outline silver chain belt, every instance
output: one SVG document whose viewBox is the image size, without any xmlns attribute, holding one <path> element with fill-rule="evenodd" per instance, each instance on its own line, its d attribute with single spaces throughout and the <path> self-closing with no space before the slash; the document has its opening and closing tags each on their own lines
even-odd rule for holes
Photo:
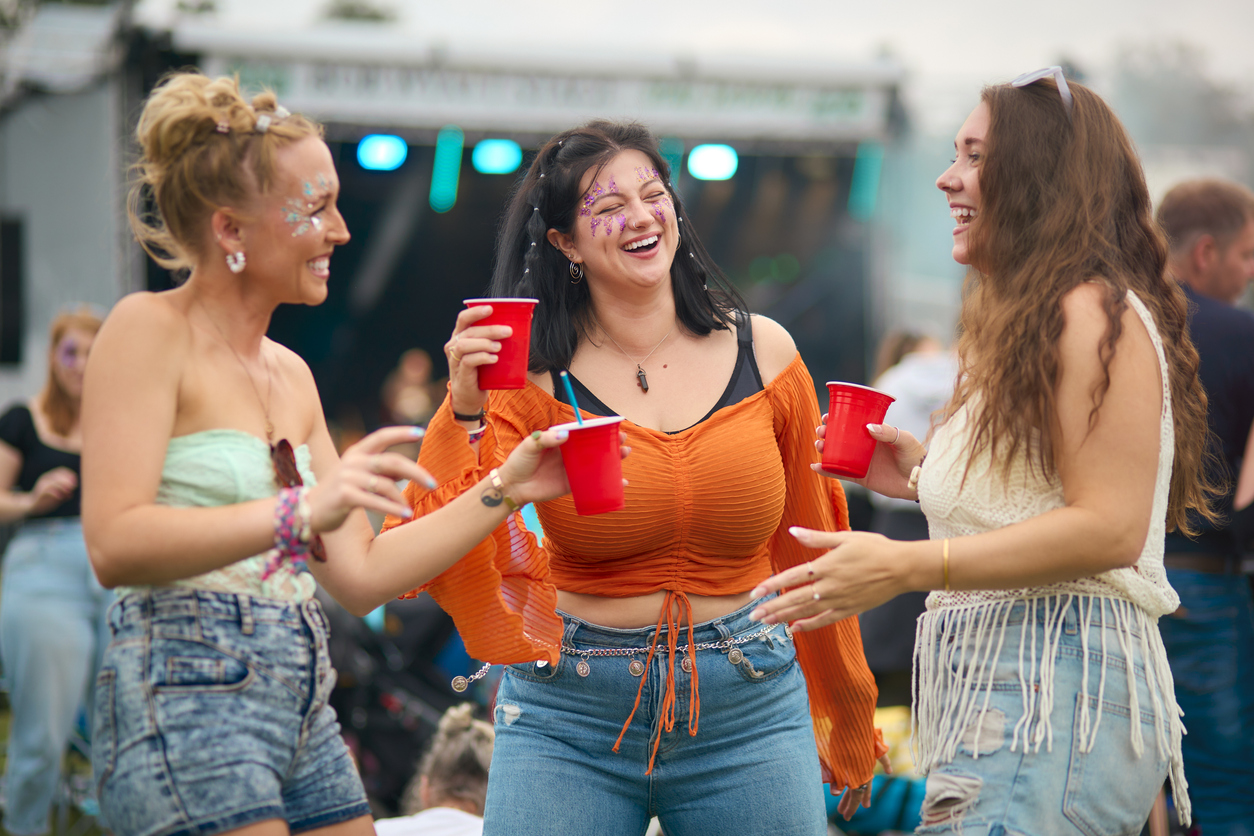
<svg viewBox="0 0 1254 836">
<path fill-rule="evenodd" d="M 575 670 L 581 678 L 588 676 L 591 669 L 587 659 L 597 657 L 621 657 L 649 654 L 651 647 L 580 649 L 564 645 L 559 648 L 563 654 L 580 657 Z M 750 634 L 718 641 L 695 644 L 691 646 L 692 651 L 709 650 L 727 650 L 727 661 L 738 666 L 745 658 L 738 646 L 770 635 L 776 627 L 772 625 Z M 485 663 L 478 671 L 469 677 L 461 676 L 454 677 L 450 684 L 453 690 L 460 693 L 466 690 L 470 684 L 486 675 L 491 667 L 491 663 Z M 627 667 L 632 676 L 641 676 L 645 669 L 644 663 L 634 658 Z M 687 673 L 692 673 L 691 655 L 687 655 L 681 662 L 682 669 Z M 675 647 L 678 653 L 689 653 L 690 646 L 686 644 Z M 792 638 L 792 631 L 786 623 L 784 628 L 787 639 Z M 535 663 L 537 667 L 547 667 L 547 662 L 540 660 Z"/>
</svg>

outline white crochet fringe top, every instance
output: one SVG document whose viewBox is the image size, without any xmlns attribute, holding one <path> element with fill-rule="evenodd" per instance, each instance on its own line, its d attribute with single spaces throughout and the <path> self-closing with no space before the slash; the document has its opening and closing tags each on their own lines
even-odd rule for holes
<svg viewBox="0 0 1254 836">
<path fill-rule="evenodd" d="M 1157 748 L 1161 756 L 1168 757 L 1179 810 L 1184 821 L 1190 816 L 1180 752 L 1182 728 L 1168 663 L 1156 619 L 1177 609 L 1180 600 L 1166 579 L 1163 564 L 1165 522 L 1174 453 L 1174 432 L 1168 373 L 1161 337 L 1148 309 L 1130 290 L 1126 297 L 1148 330 L 1158 358 L 1162 388 L 1159 455 L 1150 526 L 1143 551 L 1134 567 L 1114 569 L 1095 576 L 1030 588 L 931 593 L 918 624 L 915 657 L 915 758 L 922 772 L 953 758 L 968 724 L 983 721 L 981 682 L 991 682 L 994 651 L 1002 646 L 1012 606 L 1021 603 L 1045 616 L 1045 646 L 1019 656 L 1021 685 L 1040 679 L 1040 696 L 1026 701 L 1024 715 L 1015 726 L 1012 747 L 1051 748 L 1052 671 L 1063 614 L 1076 601 L 1083 616 L 1080 632 L 1085 641 L 1094 618 L 1106 620 L 1112 612 L 1124 657 L 1139 642 L 1153 699 Z M 933 540 L 977 534 L 1020 522 L 1065 506 L 1061 480 L 1030 465 L 1031 449 L 1021 449 L 1004 478 L 1000 463 L 995 463 L 987 449 L 972 462 L 964 484 L 969 445 L 969 414 L 965 405 L 936 431 L 918 481 L 918 496 Z M 949 674 L 947 665 L 936 665 L 937 651 L 955 638 L 985 664 L 968 668 L 959 676 Z M 1085 752 L 1094 744 L 1102 706 L 1099 698 L 1092 722 L 1082 722 L 1082 733 L 1091 733 Z M 1139 723 L 1132 723 L 1132 743 L 1138 755 L 1144 750 Z M 1088 713 L 1090 683 L 1086 674 L 1083 685 L 1083 711 Z M 1136 688 L 1130 687 L 1132 716 L 1138 716 Z"/>
</svg>

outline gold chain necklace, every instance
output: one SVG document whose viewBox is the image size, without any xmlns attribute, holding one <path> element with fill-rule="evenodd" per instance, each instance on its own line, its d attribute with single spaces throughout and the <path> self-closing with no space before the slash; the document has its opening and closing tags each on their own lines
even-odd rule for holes
<svg viewBox="0 0 1254 836">
<path fill-rule="evenodd" d="M 265 420 L 265 426 L 267 441 L 273 448 L 274 442 L 274 426 L 271 420 L 269 404 L 272 397 L 272 372 L 269 362 L 262 356 L 262 361 L 266 368 L 267 374 L 267 397 L 263 400 L 253 378 L 242 358 L 230 343 L 222 330 L 210 314 L 202 301 L 198 299 L 198 303 L 223 342 L 231 352 L 244 371 L 262 409 Z"/>
<path fill-rule="evenodd" d="M 594 321 L 603 334 L 608 337 L 623 355 L 636 364 L 637 368 L 636 376 L 638 385 L 645 394 L 649 389 L 646 373 L 641 364 L 647 361 L 669 337 L 674 332 L 674 325 L 644 358 L 638 361 L 625 351 L 601 324 L 593 314 Z"/>
</svg>

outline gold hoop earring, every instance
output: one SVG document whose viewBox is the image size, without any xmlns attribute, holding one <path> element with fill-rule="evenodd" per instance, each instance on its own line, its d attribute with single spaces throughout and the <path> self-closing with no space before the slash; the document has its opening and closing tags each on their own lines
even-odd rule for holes
<svg viewBox="0 0 1254 836">
<path fill-rule="evenodd" d="M 571 284 L 579 284 L 583 279 L 585 274 L 581 265 L 570 260 L 568 269 L 571 279 Z"/>
</svg>

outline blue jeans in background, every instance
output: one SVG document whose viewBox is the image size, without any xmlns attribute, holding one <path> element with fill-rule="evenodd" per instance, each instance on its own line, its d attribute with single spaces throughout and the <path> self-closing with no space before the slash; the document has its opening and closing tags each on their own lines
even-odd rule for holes
<svg viewBox="0 0 1254 836">
<path fill-rule="evenodd" d="M 791 642 L 782 625 L 774 625 L 766 635 L 729 648 L 700 650 L 695 654 L 700 696 L 699 731 L 689 736 L 690 674 L 684 670 L 680 653 L 674 661 L 676 700 L 673 731 L 660 730 L 660 708 L 671 668 L 664 630 L 651 665 L 643 666 L 647 654 L 600 656 L 590 654 L 650 646 L 657 629 L 611 629 L 566 616 L 563 644 L 590 653 L 584 658 L 564 652 L 557 666 L 529 663 L 507 666 L 494 708 L 496 737 L 485 811 L 484 836 L 640 836 L 655 815 L 668 836 L 725 836 L 729 834 L 771 834 L 775 836 L 824 836 L 827 830 L 823 788 L 804 680 Z M 694 628 L 696 644 L 749 636 L 765 628 L 747 618 L 755 603 Z M 634 705 L 642 678 L 633 674 L 633 661 L 645 682 L 638 709 L 617 753 L 611 750 Z M 656 735 L 662 738 L 652 775 L 645 775 Z M 687 629 L 682 629 L 676 644 L 688 643 Z"/>
<path fill-rule="evenodd" d="M 50 827 L 50 809 L 61 771 L 61 763 L 77 714 L 89 695 L 88 691 L 108 639 L 106 613 L 114 595 L 99 585 L 91 569 L 78 517 L 28 521 L 9 544 L 4 560 L 2 590 L 0 594 L 0 649 L 12 711 L 5 778 L 6 796 L 4 828 L 16 836 L 46 833 Z"/>
<path fill-rule="evenodd" d="M 1177 701 L 1184 712 L 1183 721 L 1188 732 L 1183 741 L 1183 753 L 1194 817 L 1206 836 L 1249 836 L 1254 833 L 1254 728 L 1254 613 L 1248 576 L 1224 575 L 1180 569 L 1167 569 L 1168 579 L 1181 598 L 1181 610 L 1160 619 L 1160 627 L 1174 676 Z"/>
</svg>

